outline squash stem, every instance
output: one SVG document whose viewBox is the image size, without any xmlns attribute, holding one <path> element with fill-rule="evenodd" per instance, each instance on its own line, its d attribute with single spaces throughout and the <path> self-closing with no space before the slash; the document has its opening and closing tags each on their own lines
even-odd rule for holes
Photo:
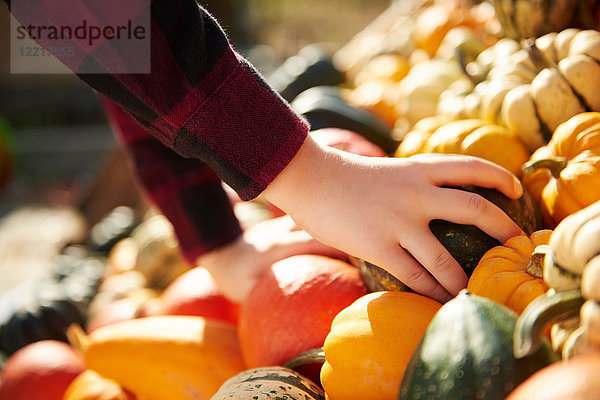
<svg viewBox="0 0 600 400">
<path fill-rule="evenodd" d="M 580 290 L 559 291 L 550 290 L 530 303 L 518 318 L 516 323 L 513 340 L 513 350 L 515 358 L 519 359 L 525 357 L 534 353 L 541 348 L 542 342 L 542 332 L 546 325 L 551 322 L 555 322 L 578 315 L 580 308 L 584 301 L 580 291 Z"/>
<path fill-rule="evenodd" d="M 325 356 L 324 350 L 321 346 L 321 348 L 317 348 L 306 351 L 298 355 L 287 362 L 283 366 L 287 368 L 295 370 L 297 368 L 304 365 L 316 363 L 321 363 L 326 361 Z"/>
<path fill-rule="evenodd" d="M 530 275 L 536 278 L 543 278 L 543 267 L 544 259 L 547 253 L 551 248 L 547 245 L 540 245 L 535 248 L 530 261 L 526 268 L 526 272 Z"/>
<path fill-rule="evenodd" d="M 538 160 L 533 160 L 528 162 L 523 165 L 522 169 L 523 175 L 528 175 L 539 169 L 544 168 L 548 169 L 554 178 L 560 178 L 560 172 L 566 167 L 568 160 L 564 157 L 552 157 Z"/>
<path fill-rule="evenodd" d="M 74 324 L 69 325 L 67 329 L 66 334 L 68 340 L 75 350 L 82 354 L 85 353 L 89 345 L 89 340 L 87 336 L 80 325 L 76 323 L 72 323 Z"/>
<path fill-rule="evenodd" d="M 527 39 L 523 45 L 535 67 L 539 69 L 540 71 L 547 68 L 552 68 L 556 66 L 556 64 L 549 60 L 543 55 L 541 51 L 536 45 L 534 39 Z"/>
</svg>

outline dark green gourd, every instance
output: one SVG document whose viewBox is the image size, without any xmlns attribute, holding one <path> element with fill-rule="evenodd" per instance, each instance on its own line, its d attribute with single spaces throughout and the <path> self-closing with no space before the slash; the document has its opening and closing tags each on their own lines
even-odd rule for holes
<svg viewBox="0 0 600 400">
<path fill-rule="evenodd" d="M 458 296 L 444 305 L 434 317 L 407 368 L 401 385 L 399 399 L 404 400 L 422 399 L 463 400 L 503 400 L 517 385 L 539 369 L 557 360 L 557 356 L 551 351 L 547 342 L 536 354 L 517 360 L 513 355 L 513 333 L 517 315 L 506 307 L 463 290 Z"/>
</svg>

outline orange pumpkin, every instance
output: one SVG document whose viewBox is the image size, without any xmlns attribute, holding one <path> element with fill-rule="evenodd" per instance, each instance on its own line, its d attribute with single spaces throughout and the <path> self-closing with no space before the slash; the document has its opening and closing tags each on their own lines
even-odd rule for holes
<svg viewBox="0 0 600 400">
<path fill-rule="evenodd" d="M 510 239 L 502 246 L 498 246 L 491 249 L 482 257 L 469 280 L 467 288 L 471 293 L 488 298 L 506 306 L 520 314 L 532 300 L 546 292 L 548 288 L 544 282 L 542 273 L 543 259 L 543 254 L 534 254 L 534 249 L 540 245 L 548 245 L 552 230 L 541 230 L 532 233 L 530 237 L 524 236 L 517 236 Z"/>
<path fill-rule="evenodd" d="M 239 311 L 239 306 L 231 301 L 222 294 L 207 269 L 200 267 L 196 267 L 181 275 L 168 285 L 160 296 L 147 302 L 141 312 L 141 316 L 162 315 L 192 315 L 201 316 L 235 324 L 237 324 Z"/>
<path fill-rule="evenodd" d="M 89 369 L 78 375 L 69 386 L 62 400 L 136 400 L 135 396 L 121 387 L 117 382 L 103 377 L 95 371 Z"/>
<path fill-rule="evenodd" d="M 25 346 L 10 356 L 2 368 L 0 376 L 0 399 L 5 400 L 61 400 L 68 386 L 85 368 L 83 361 L 71 346 L 63 342 L 52 340 L 42 340 Z"/>
<path fill-rule="evenodd" d="M 441 304 L 429 298 L 413 293 L 392 291 L 372 292 L 362 297 L 339 313 L 335 318 L 325 341 L 324 350 L 326 361 L 321 370 L 321 382 L 329 400 L 397 400 L 401 381 L 411 357 L 434 315 L 440 309 Z"/>
<path fill-rule="evenodd" d="M 600 369 L 600 354 L 593 354 L 579 356 L 569 360 L 555 363 L 538 371 L 516 388 L 505 400 L 529 400 L 533 399 L 556 400 L 570 399 L 587 400 L 596 400 L 600 391 L 600 379 L 598 379 L 598 372 Z"/>
<path fill-rule="evenodd" d="M 523 183 L 540 207 L 545 226 L 552 228 L 567 216 L 590 205 L 600 199 L 600 112 L 589 112 L 576 115 L 557 127 L 548 144 L 535 151 L 528 162 L 523 166 Z"/>
<path fill-rule="evenodd" d="M 245 363 L 250 368 L 275 365 L 281 365 L 302 352 L 322 346 L 334 318 L 339 312 L 367 292 L 358 269 L 345 262 L 324 256 L 312 255 L 299 255 L 284 259 L 273 264 L 259 279 L 242 305 L 239 323 L 239 334 L 240 346 Z"/>
</svg>

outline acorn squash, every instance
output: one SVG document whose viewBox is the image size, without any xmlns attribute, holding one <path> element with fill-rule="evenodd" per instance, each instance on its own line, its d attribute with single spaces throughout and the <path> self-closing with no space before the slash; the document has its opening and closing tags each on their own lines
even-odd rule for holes
<svg viewBox="0 0 600 400">
<path fill-rule="evenodd" d="M 488 299 L 471 294 L 464 289 L 458 296 L 444 305 L 435 315 L 418 347 L 413 355 L 402 380 L 399 399 L 403 400 L 423 398 L 441 399 L 484 400 L 498 399 L 503 400 L 516 386 L 536 371 L 557 359 L 547 344 L 537 353 L 525 359 L 518 360 L 512 355 L 513 332 L 517 316 L 514 312 L 503 306 Z"/>
<path fill-rule="evenodd" d="M 484 254 L 493 247 L 501 245 L 499 241 L 472 225 L 462 225 L 442 220 L 432 220 L 429 225 L 431 231 L 462 267 L 466 274 L 470 276 Z M 525 192 L 520 199 L 510 199 L 496 190 L 471 186 L 462 186 L 457 189 L 479 194 L 499 207 L 529 235 L 536 230 L 539 224 L 539 214 L 530 196 Z"/>
</svg>

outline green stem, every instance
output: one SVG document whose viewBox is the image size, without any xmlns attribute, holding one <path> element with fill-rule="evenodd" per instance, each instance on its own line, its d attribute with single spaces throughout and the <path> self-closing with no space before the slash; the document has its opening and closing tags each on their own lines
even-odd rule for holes
<svg viewBox="0 0 600 400">
<path fill-rule="evenodd" d="M 326 361 L 324 351 L 322 347 L 321 348 L 317 348 L 306 351 L 298 355 L 287 362 L 283 366 L 290 369 L 295 369 L 301 366 L 309 364 L 317 363 L 321 363 Z"/>
<path fill-rule="evenodd" d="M 553 157 L 537 160 L 533 160 L 528 162 L 523 165 L 522 169 L 523 175 L 528 175 L 532 173 L 536 170 L 543 168 L 550 170 L 552 176 L 558 179 L 560 177 L 560 173 L 566 166 L 568 162 L 568 159 L 564 157 Z"/>
<path fill-rule="evenodd" d="M 555 322 L 578 315 L 579 311 L 584 301 L 580 290 L 558 291 L 551 290 L 530 303 L 517 320 L 514 332 L 513 341 L 513 350 L 515 358 L 522 358 L 532 354 L 541 348 L 542 342 L 542 332 L 546 325 L 551 322 Z"/>
</svg>

